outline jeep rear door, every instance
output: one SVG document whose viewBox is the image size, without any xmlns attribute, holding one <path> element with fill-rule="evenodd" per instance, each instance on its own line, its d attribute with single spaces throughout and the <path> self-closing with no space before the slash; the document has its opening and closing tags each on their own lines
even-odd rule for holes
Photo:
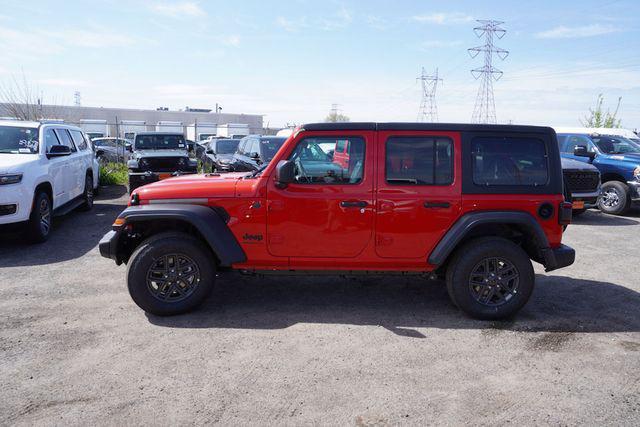
<svg viewBox="0 0 640 427">
<path fill-rule="evenodd" d="M 325 131 L 321 132 L 304 132 L 298 135 L 282 158 L 294 161 L 296 165 L 296 182 L 289 184 L 284 188 L 278 188 L 273 180 L 269 182 L 267 198 L 268 202 L 267 239 L 269 252 L 273 255 L 291 257 L 291 264 L 296 265 L 296 259 L 303 263 L 302 258 L 346 258 L 358 256 L 372 239 L 374 212 L 374 161 L 375 155 L 373 131 Z M 349 146 L 348 163 L 334 159 L 333 152 L 337 144 Z M 325 261 L 318 261 L 321 265 L 327 265 Z M 312 261 L 307 266 L 314 267 Z"/>
<path fill-rule="evenodd" d="M 455 132 L 402 131 L 384 130 L 378 134 L 377 207 L 375 227 L 375 247 L 377 255 L 384 258 L 393 258 L 418 259 L 423 262 L 441 238 L 458 218 L 461 210 L 460 155 L 460 134 Z"/>
</svg>

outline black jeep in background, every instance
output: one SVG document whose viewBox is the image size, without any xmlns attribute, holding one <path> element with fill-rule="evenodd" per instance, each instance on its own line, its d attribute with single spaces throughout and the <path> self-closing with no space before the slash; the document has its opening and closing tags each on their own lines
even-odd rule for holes
<svg viewBox="0 0 640 427">
<path fill-rule="evenodd" d="M 233 156 L 232 167 L 234 171 L 245 172 L 251 172 L 258 169 L 271 160 L 287 138 L 283 137 L 255 135 L 250 135 L 241 139 L 237 149 Z"/>
</svg>

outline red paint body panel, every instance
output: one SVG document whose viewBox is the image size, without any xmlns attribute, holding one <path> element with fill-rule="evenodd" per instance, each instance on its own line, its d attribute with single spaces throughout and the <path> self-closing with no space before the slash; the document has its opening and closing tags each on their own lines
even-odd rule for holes
<svg viewBox="0 0 640 427">
<path fill-rule="evenodd" d="M 461 194 L 462 165 L 460 132 L 398 131 L 303 131 L 294 134 L 285 142 L 266 169 L 258 177 L 250 178 L 244 173 L 193 175 L 173 178 L 147 185 L 136 190 L 142 203 L 157 199 L 207 199 L 209 205 L 223 207 L 231 217 L 227 224 L 247 255 L 246 263 L 232 265 L 235 269 L 280 270 L 292 269 L 323 270 L 429 271 L 434 268 L 425 260 L 449 228 L 465 213 L 485 210 L 510 210 L 525 211 L 538 218 L 552 247 L 559 247 L 562 237 L 562 227 L 558 222 L 558 207 L 564 199 L 561 194 L 543 195 Z M 285 189 L 276 187 L 275 168 L 279 160 L 287 159 L 299 141 L 307 136 L 358 136 L 365 139 L 365 157 L 362 181 L 358 184 L 340 185 L 306 184 L 289 184 Z M 454 152 L 453 183 L 446 185 L 393 185 L 385 181 L 385 141 L 391 136 L 440 136 L 452 139 Z M 536 211 L 543 202 L 550 202 L 556 209 L 552 219 L 540 220 Z M 363 201 L 368 204 L 364 208 L 340 207 L 340 201 Z M 445 207 L 425 209 L 424 202 L 449 204 Z"/>
</svg>

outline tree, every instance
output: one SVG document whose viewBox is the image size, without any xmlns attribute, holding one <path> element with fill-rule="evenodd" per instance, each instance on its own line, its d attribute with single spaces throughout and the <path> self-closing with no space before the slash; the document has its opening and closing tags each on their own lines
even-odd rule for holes
<svg viewBox="0 0 640 427">
<path fill-rule="evenodd" d="M 604 112 L 603 107 L 604 98 L 603 94 L 599 94 L 598 97 L 595 108 L 589 108 L 589 114 L 584 117 L 584 120 L 580 120 L 583 126 L 593 128 L 621 128 L 621 119 L 617 118 L 617 116 L 621 102 L 622 97 L 619 97 L 616 107 L 613 113 L 608 109 Z"/>
<path fill-rule="evenodd" d="M 337 104 L 333 104 L 332 107 L 330 114 L 325 118 L 325 122 L 348 122 L 350 121 L 349 117 L 345 115 L 338 112 Z"/>
<path fill-rule="evenodd" d="M 31 121 L 39 121 L 45 119 L 62 119 L 66 121 L 74 121 L 70 109 L 59 105 L 55 105 L 55 102 L 50 105 L 44 105 L 42 97 L 38 88 L 34 88 L 27 80 L 23 73 L 21 80 L 12 75 L 11 81 L 0 84 L 0 115 L 14 118 L 18 120 Z"/>
</svg>

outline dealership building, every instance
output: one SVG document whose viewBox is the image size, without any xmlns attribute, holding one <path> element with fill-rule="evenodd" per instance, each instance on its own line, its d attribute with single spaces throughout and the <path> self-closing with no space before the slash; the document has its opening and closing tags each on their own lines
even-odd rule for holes
<svg viewBox="0 0 640 427">
<path fill-rule="evenodd" d="M 258 134 L 263 132 L 263 116 L 255 114 L 243 114 L 215 112 L 215 110 L 187 108 L 173 111 L 166 108 L 160 108 L 153 110 L 138 109 L 73 106 L 42 105 L 37 107 L 41 111 L 41 116 L 53 120 L 59 120 L 79 126 L 92 137 L 115 136 L 130 138 L 137 132 L 148 131 L 160 131 L 183 132 L 186 138 L 194 140 L 200 140 L 205 139 L 209 136 L 221 135 L 230 136 L 234 134 Z M 10 118 L 11 114 L 5 105 L 0 104 L 0 117 Z"/>
</svg>

